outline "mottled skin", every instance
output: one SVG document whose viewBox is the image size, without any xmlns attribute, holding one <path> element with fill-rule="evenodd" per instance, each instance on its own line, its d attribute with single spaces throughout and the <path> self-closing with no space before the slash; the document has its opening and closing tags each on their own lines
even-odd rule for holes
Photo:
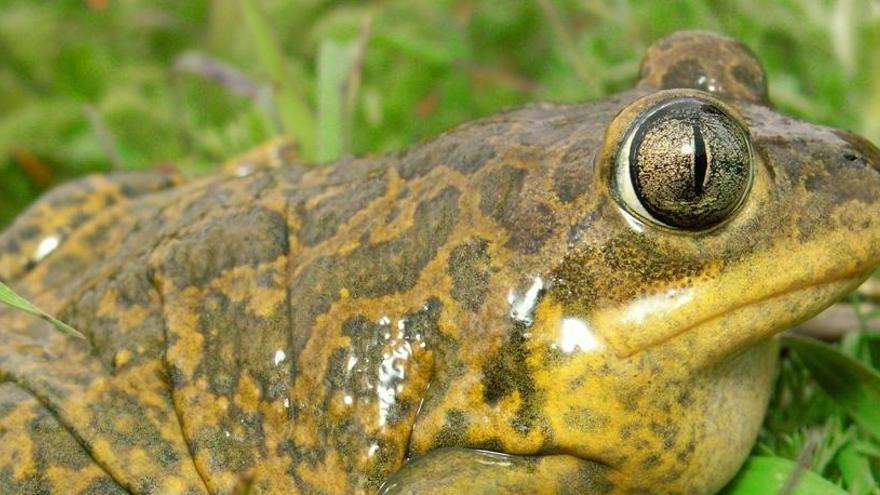
<svg viewBox="0 0 880 495">
<path fill-rule="evenodd" d="M 764 73 L 749 51 L 732 40 L 694 32 L 670 36 L 651 47 L 637 89 L 583 105 L 534 105 L 464 125 L 400 155 L 355 159 L 311 170 L 295 163 L 289 146 L 276 143 L 227 164 L 220 174 L 185 183 L 159 172 L 142 181 L 116 177 L 84 179 L 45 197 L 0 236 L 0 279 L 88 336 L 80 341 L 22 313 L 0 309 L 0 491 L 12 493 L 226 493 L 247 486 L 255 493 L 372 493 L 443 493 L 712 493 L 736 472 L 755 439 L 772 385 L 777 354 L 771 335 L 818 312 L 859 283 L 880 259 L 880 153 L 858 136 L 789 119 L 769 108 Z M 707 91 L 734 111 L 750 135 L 757 156 L 754 184 L 741 209 L 716 229 L 684 233 L 642 222 L 622 209 L 608 175 L 627 125 L 654 102 L 694 90 Z"/>
</svg>

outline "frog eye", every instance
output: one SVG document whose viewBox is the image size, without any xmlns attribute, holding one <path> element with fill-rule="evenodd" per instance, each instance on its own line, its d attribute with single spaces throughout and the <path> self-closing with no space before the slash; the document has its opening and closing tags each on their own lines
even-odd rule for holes
<svg viewBox="0 0 880 495">
<path fill-rule="evenodd" d="M 618 152 L 616 163 L 616 182 L 619 195 L 631 212 L 669 227 L 688 230 L 701 230 L 719 224 L 733 214 L 743 202 L 752 182 L 754 160 L 748 134 L 734 118 L 713 102 L 693 97 L 682 97 L 661 103 L 644 113 L 629 130 Z"/>
</svg>

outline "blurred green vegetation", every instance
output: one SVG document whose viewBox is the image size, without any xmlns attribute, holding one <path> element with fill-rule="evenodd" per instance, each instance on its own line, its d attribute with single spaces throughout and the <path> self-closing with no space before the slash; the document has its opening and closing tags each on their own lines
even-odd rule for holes
<svg viewBox="0 0 880 495">
<path fill-rule="evenodd" d="M 868 0 L 708 0 L 704 1 L 546 0 L 404 0 L 379 2 L 303 0 L 59 0 L 51 2 L 0 0 L 0 227 L 51 185 L 85 173 L 171 164 L 189 174 L 202 173 L 221 160 L 284 132 L 298 138 L 304 158 L 327 162 L 344 153 L 362 154 L 400 149 L 460 123 L 514 105 L 537 100 L 584 101 L 631 87 L 642 53 L 652 41 L 677 29 L 708 29 L 734 36 L 749 45 L 766 64 L 773 101 L 784 111 L 807 120 L 856 131 L 877 143 L 880 137 L 880 3 Z M 870 435 L 812 380 L 805 364 L 795 357 L 784 361 L 781 378 L 756 453 L 797 459 L 852 493 L 879 493 L 869 480 L 880 479 L 880 440 Z M 880 367 L 880 339 L 865 326 L 837 346 L 869 366 Z"/>
</svg>

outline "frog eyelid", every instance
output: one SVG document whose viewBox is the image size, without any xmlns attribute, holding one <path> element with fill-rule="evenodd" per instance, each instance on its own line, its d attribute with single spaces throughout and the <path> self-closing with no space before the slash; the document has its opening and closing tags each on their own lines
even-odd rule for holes
<svg viewBox="0 0 880 495">
<path fill-rule="evenodd" d="M 742 207 L 752 187 L 756 173 L 757 159 L 749 133 L 741 118 L 713 97 L 700 95 L 698 91 L 679 91 L 667 98 L 658 98 L 653 104 L 645 105 L 641 100 L 633 104 L 643 108 L 626 128 L 616 150 L 611 156 L 611 172 L 612 189 L 618 202 L 624 210 L 642 222 L 668 232 L 685 234 L 706 233 L 728 222 Z M 707 120 L 700 124 L 695 121 L 690 122 L 692 131 L 689 149 L 692 154 L 691 187 L 693 194 L 702 195 L 712 174 L 714 163 L 712 137 L 705 134 L 699 127 L 709 124 L 729 129 L 735 140 L 719 142 L 718 146 L 728 146 L 732 141 L 741 148 L 733 147 L 735 162 L 741 162 L 734 172 L 726 172 L 725 180 L 733 180 L 733 185 L 725 184 L 726 189 L 709 196 L 710 206 L 715 209 L 715 215 L 702 218 L 703 210 L 694 213 L 690 223 L 676 225 L 649 211 L 651 207 L 646 205 L 643 191 L 637 189 L 637 175 L 633 167 L 634 140 L 640 134 L 643 139 L 646 125 L 657 125 L 657 116 L 677 105 L 693 105 L 697 108 L 704 108 L 717 115 L 717 120 Z M 652 185 L 657 189 L 657 180 L 655 174 Z M 686 206 L 675 213 L 685 211 L 690 205 Z M 668 122 L 679 117 L 666 117 Z"/>
<path fill-rule="evenodd" d="M 640 220 L 644 221 L 647 220 L 651 223 L 655 223 L 664 228 L 675 229 L 672 227 L 664 224 L 654 219 L 644 207 L 638 197 L 630 177 L 629 164 L 629 158 L 635 133 L 632 130 L 626 133 L 626 139 L 621 143 L 620 148 L 615 158 L 616 163 L 614 165 L 615 174 L 614 181 L 618 195 L 626 210 Z"/>
</svg>

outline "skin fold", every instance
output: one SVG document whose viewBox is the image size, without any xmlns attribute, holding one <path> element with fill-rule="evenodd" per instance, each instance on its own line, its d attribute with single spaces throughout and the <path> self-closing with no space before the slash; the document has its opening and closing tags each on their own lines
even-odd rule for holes
<svg viewBox="0 0 880 495">
<path fill-rule="evenodd" d="M 864 280 L 880 259 L 880 152 L 860 136 L 791 119 L 772 110 L 764 72 L 752 53 L 738 42 L 709 33 L 681 32 L 660 40 L 647 51 L 635 89 L 594 102 L 572 105 L 534 104 L 460 126 L 402 153 L 345 160 L 315 169 L 297 162 L 291 144 L 277 141 L 229 162 L 213 175 L 186 182 L 164 171 L 85 178 L 47 194 L 0 235 L 0 280 L 87 336 L 82 342 L 22 313 L 0 308 L 0 493 L 229 493 L 247 487 L 251 493 L 715 493 L 736 473 L 755 441 L 774 381 L 778 348 L 771 336 L 821 311 Z M 696 99 L 728 116 L 747 138 L 748 188 L 727 217 L 707 228 L 676 229 L 645 216 L 622 188 L 621 150 L 652 108 L 677 99 Z M 721 154 L 707 130 L 702 172 L 710 175 Z"/>
</svg>

